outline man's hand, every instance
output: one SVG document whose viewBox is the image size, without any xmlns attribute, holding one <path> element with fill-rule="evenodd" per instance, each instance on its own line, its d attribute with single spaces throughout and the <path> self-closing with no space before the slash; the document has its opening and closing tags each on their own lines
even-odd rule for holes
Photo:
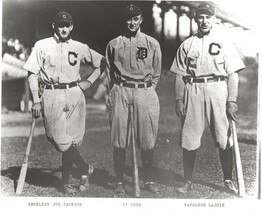
<svg viewBox="0 0 262 214">
<path fill-rule="evenodd" d="M 83 81 L 79 82 L 79 87 L 84 91 L 88 89 L 92 84 L 90 81 L 86 80 L 87 81 Z"/>
<path fill-rule="evenodd" d="M 176 113 L 178 117 L 183 118 L 186 116 L 186 112 L 185 107 L 183 100 L 176 100 Z"/>
<path fill-rule="evenodd" d="M 40 102 L 36 103 L 33 104 L 31 109 L 33 117 L 35 118 L 39 118 L 40 117 L 42 108 Z"/>
<path fill-rule="evenodd" d="M 232 101 L 228 101 L 230 102 L 227 102 L 226 111 L 227 109 L 227 114 L 229 118 L 235 121 L 237 120 L 236 112 L 238 111 L 238 107 L 236 103 Z"/>
</svg>

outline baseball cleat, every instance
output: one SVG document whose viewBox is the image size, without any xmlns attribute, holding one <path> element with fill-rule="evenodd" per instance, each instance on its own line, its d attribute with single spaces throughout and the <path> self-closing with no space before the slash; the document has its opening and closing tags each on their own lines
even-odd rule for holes
<svg viewBox="0 0 262 214">
<path fill-rule="evenodd" d="M 88 174 L 86 175 L 82 175 L 80 179 L 79 191 L 82 192 L 87 191 L 89 189 L 90 185 L 89 180 L 90 178 L 93 173 L 94 169 L 92 165 L 89 165 L 89 167 Z"/>
<path fill-rule="evenodd" d="M 230 192 L 234 194 L 237 194 L 238 192 L 238 191 L 235 187 L 232 181 L 230 180 L 225 180 L 224 183 L 226 189 Z"/>
<path fill-rule="evenodd" d="M 186 184 L 181 187 L 177 189 L 178 192 L 184 194 L 185 194 L 189 191 L 190 191 L 192 187 L 191 188 L 192 184 L 191 181 L 188 181 L 185 183 Z"/>
<path fill-rule="evenodd" d="M 155 194 L 159 192 L 160 190 L 159 189 L 154 182 L 146 182 L 144 185 L 144 189 L 150 192 Z"/>
<path fill-rule="evenodd" d="M 118 195 L 125 195 L 125 191 L 124 186 L 122 182 L 119 182 L 115 184 L 115 186 L 114 193 Z"/>
<path fill-rule="evenodd" d="M 64 184 L 66 185 L 62 186 L 62 190 L 61 190 L 64 194 L 68 195 L 72 195 L 72 196 L 76 195 L 77 191 L 78 192 L 76 188 L 75 189 L 72 185 L 68 184 Z"/>
</svg>

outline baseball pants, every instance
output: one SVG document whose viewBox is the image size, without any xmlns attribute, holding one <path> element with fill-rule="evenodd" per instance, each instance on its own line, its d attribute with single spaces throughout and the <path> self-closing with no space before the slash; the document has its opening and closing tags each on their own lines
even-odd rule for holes
<svg viewBox="0 0 262 214">
<path fill-rule="evenodd" d="M 224 149 L 233 145 L 231 134 L 229 126 L 229 122 L 226 113 L 226 103 L 228 94 L 226 81 L 221 81 L 219 82 L 186 84 L 186 89 L 184 101 L 186 109 L 186 115 L 182 122 L 181 146 L 185 149 L 189 151 L 194 150 L 200 147 L 201 143 L 201 138 L 203 134 L 205 127 L 205 120 L 207 119 L 208 124 L 210 128 L 212 136 L 214 140 L 217 147 Z"/>
<path fill-rule="evenodd" d="M 111 130 L 111 143 L 114 147 L 121 148 L 126 148 L 130 134 L 129 119 L 129 105 L 132 104 L 133 106 L 134 120 L 134 130 L 135 140 L 139 148 L 143 150 L 149 150 L 154 148 L 156 140 L 158 128 L 159 113 L 160 111 L 159 100 L 155 90 L 153 87 L 145 88 L 129 88 L 121 86 L 114 85 L 110 92 L 109 99 L 109 118 Z"/>
<path fill-rule="evenodd" d="M 63 152 L 67 150 L 73 144 L 79 146 L 82 142 L 85 131 L 86 106 L 84 94 L 81 89 L 78 86 L 63 90 L 55 89 L 57 90 L 44 90 L 41 101 L 43 112 L 44 123 L 47 137 L 50 142 L 53 143 L 58 151 Z"/>
</svg>

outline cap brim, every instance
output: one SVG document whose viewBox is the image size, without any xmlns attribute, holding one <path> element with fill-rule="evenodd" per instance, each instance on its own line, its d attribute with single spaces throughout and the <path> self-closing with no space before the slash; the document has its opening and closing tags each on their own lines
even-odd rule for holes
<svg viewBox="0 0 262 214">
<path fill-rule="evenodd" d="M 125 18 L 130 18 L 141 15 L 143 14 L 137 12 L 135 13 L 131 13 L 125 14 Z"/>
<path fill-rule="evenodd" d="M 197 15 L 201 14 L 214 15 L 214 12 L 210 10 L 206 9 L 198 9 L 196 12 Z"/>
<path fill-rule="evenodd" d="M 73 20 L 60 20 L 59 21 L 55 21 L 53 22 L 59 24 L 62 23 L 73 23 Z"/>
</svg>

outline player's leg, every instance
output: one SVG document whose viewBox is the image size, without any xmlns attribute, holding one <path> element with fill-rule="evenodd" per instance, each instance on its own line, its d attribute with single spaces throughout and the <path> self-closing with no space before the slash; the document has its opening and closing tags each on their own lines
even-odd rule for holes
<svg viewBox="0 0 262 214">
<path fill-rule="evenodd" d="M 233 165 L 233 155 L 232 140 L 230 136 L 231 134 L 229 123 L 226 113 L 227 88 L 226 82 L 217 82 L 209 84 L 208 92 L 208 98 L 209 102 L 207 102 L 207 117 L 211 132 L 217 147 L 219 148 L 219 156 L 222 168 L 225 186 L 229 191 L 233 193 L 237 193 L 237 189 L 234 186 L 232 181 Z"/>
<path fill-rule="evenodd" d="M 114 169 L 116 176 L 115 186 L 115 190 L 114 190 L 116 194 L 125 194 L 124 183 L 124 176 L 125 164 L 126 150 L 125 148 L 121 148 L 113 147 L 113 159 Z"/>
<path fill-rule="evenodd" d="M 234 185 L 232 180 L 233 164 L 233 147 L 228 148 L 224 149 L 219 148 L 219 155 L 222 168 L 223 172 L 224 184 L 227 190 L 228 190 L 232 193 L 237 194 L 238 192 Z"/>
<path fill-rule="evenodd" d="M 184 180 L 185 184 L 176 190 L 179 192 L 184 194 L 188 192 L 191 188 L 193 174 L 194 164 L 196 156 L 196 150 L 189 151 L 185 149 L 183 149 L 183 162 L 184 176 Z"/>
<path fill-rule="evenodd" d="M 69 180 L 73 164 L 72 155 L 71 157 L 70 147 L 68 150 L 62 153 L 62 165 L 61 169 L 62 171 L 61 186 L 60 188 L 62 192 L 64 192 L 66 194 L 73 195 L 77 192 L 75 188 L 69 184 Z"/>
<path fill-rule="evenodd" d="M 159 192 L 159 188 L 156 185 L 154 180 L 153 163 L 153 149 L 152 149 L 144 151 L 142 149 L 141 152 L 141 158 L 143 170 L 144 188 L 149 191 L 153 193 L 155 193 Z"/>
<path fill-rule="evenodd" d="M 205 108 L 204 103 L 205 103 L 204 98 L 204 84 L 186 84 L 186 95 L 184 101 L 186 108 L 186 116 L 181 121 L 182 126 L 181 137 L 181 145 L 183 149 L 183 163 L 184 179 L 184 183 L 181 187 L 177 189 L 177 191 L 184 194 L 188 192 L 191 188 L 193 175 L 193 171 L 197 148 L 201 145 L 200 141 L 205 127 L 205 111 L 204 113 Z"/>
<path fill-rule="evenodd" d="M 141 150 L 142 172 L 143 172 L 144 188 L 149 191 L 153 193 L 159 192 L 158 188 L 154 181 L 153 160 L 153 150 L 156 142 L 158 129 L 159 113 L 160 111 L 159 100 L 155 90 L 152 86 L 151 88 L 135 90 L 134 95 L 134 126 L 136 143 L 137 143 Z"/>
<path fill-rule="evenodd" d="M 131 94 L 131 89 L 122 87 L 117 85 L 114 85 L 109 94 L 108 109 L 109 113 L 109 117 L 111 136 L 111 143 L 113 147 L 113 159 L 114 169 L 116 176 L 115 187 L 114 192 L 117 194 L 125 194 L 124 183 L 124 179 L 125 161 L 126 149 L 130 133 L 128 131 L 128 105 L 131 101 L 130 102 Z"/>
<path fill-rule="evenodd" d="M 89 180 L 94 170 L 93 166 L 87 163 L 80 153 L 78 149 L 82 142 L 85 131 L 86 106 L 85 99 L 84 95 L 82 91 L 79 87 L 74 87 L 66 90 L 67 104 L 67 108 L 66 127 L 68 135 L 72 137 L 73 141 L 71 146 L 69 150 L 72 156 L 73 163 L 77 166 L 80 171 L 81 176 L 80 181 L 79 190 L 84 191 L 88 190 L 89 186 Z"/>
</svg>

